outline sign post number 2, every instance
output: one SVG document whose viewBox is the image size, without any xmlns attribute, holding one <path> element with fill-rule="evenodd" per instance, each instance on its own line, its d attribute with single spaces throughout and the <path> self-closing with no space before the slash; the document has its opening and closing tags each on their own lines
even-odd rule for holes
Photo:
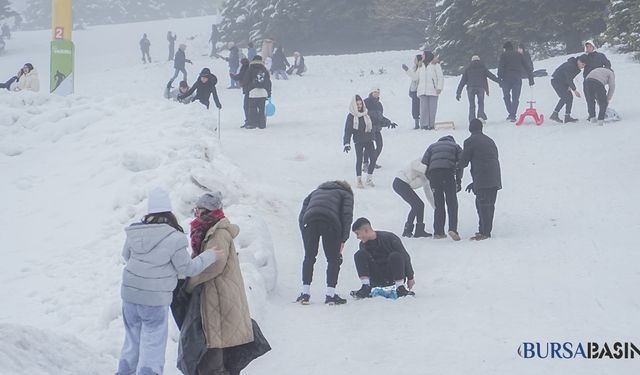
<svg viewBox="0 0 640 375">
<path fill-rule="evenodd" d="M 56 27 L 55 30 L 55 38 L 56 40 L 60 40 L 64 39 L 64 27 Z"/>
</svg>

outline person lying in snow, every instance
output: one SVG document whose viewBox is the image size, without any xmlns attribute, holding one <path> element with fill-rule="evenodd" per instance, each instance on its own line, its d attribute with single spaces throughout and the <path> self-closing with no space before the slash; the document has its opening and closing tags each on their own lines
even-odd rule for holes
<svg viewBox="0 0 640 375">
<path fill-rule="evenodd" d="M 165 95 L 164 93 L 165 98 L 174 100 L 179 102 L 185 104 L 191 103 L 193 99 L 193 95 L 186 96 L 185 98 L 181 99 L 180 96 L 188 92 L 190 88 L 189 87 L 187 81 L 180 81 L 178 89 L 171 89 L 169 83 L 165 89 Z"/>
<path fill-rule="evenodd" d="M 11 91 L 19 91 L 24 90 L 38 92 L 40 87 L 38 74 L 32 64 L 26 63 L 18 72 L 15 76 L 12 77 L 4 83 L 0 83 L 0 88 L 4 88 Z"/>
</svg>

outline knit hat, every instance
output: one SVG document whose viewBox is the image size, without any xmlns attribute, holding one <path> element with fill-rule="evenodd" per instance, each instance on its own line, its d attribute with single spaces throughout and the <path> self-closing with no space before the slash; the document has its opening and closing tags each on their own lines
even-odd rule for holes
<svg viewBox="0 0 640 375">
<path fill-rule="evenodd" d="M 473 55 L 471 59 L 471 61 L 479 61 L 480 59 L 481 58 L 477 55 Z"/>
<path fill-rule="evenodd" d="M 171 212 L 172 210 L 171 201 L 168 192 L 160 187 L 156 187 L 149 192 L 148 199 L 148 212 L 149 214 L 165 212 Z"/>
<path fill-rule="evenodd" d="M 252 60 L 253 61 L 260 61 L 264 60 L 261 58 L 263 57 L 259 55 L 255 55 Z"/>
<path fill-rule="evenodd" d="M 377 86 L 373 86 L 370 91 L 370 93 L 376 92 L 380 92 L 380 88 Z"/>
<path fill-rule="evenodd" d="M 197 200 L 196 205 L 197 208 L 204 208 L 211 211 L 218 210 L 223 208 L 222 199 L 222 192 L 210 192 L 204 194 Z"/>
<path fill-rule="evenodd" d="M 431 62 L 434 59 L 435 55 L 430 51 L 424 51 L 424 63 L 427 64 Z"/>
<path fill-rule="evenodd" d="M 211 75 L 211 72 L 209 68 L 203 68 L 200 73 L 199 75 L 200 77 L 204 76 L 208 76 Z"/>
<path fill-rule="evenodd" d="M 483 126 L 483 125 L 482 121 L 476 118 L 475 118 L 471 120 L 469 126 L 469 130 L 471 133 L 482 132 Z"/>
</svg>

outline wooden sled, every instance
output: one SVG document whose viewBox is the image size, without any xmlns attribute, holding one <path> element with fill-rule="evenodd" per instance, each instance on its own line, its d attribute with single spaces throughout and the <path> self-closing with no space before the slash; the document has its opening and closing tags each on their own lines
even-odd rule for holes
<svg viewBox="0 0 640 375">
<path fill-rule="evenodd" d="M 442 122 L 437 122 L 434 124 L 434 128 L 435 130 L 442 129 L 449 129 L 447 128 L 455 129 L 455 125 L 453 121 L 440 121 Z"/>
</svg>

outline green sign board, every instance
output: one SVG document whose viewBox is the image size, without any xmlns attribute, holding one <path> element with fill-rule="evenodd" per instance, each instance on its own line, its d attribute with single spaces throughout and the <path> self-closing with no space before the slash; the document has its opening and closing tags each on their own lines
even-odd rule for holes
<svg viewBox="0 0 640 375">
<path fill-rule="evenodd" d="M 61 95 L 68 95 L 74 93 L 74 43 L 68 40 L 55 40 L 51 42 L 51 60 L 50 83 L 50 92 Z"/>
</svg>

